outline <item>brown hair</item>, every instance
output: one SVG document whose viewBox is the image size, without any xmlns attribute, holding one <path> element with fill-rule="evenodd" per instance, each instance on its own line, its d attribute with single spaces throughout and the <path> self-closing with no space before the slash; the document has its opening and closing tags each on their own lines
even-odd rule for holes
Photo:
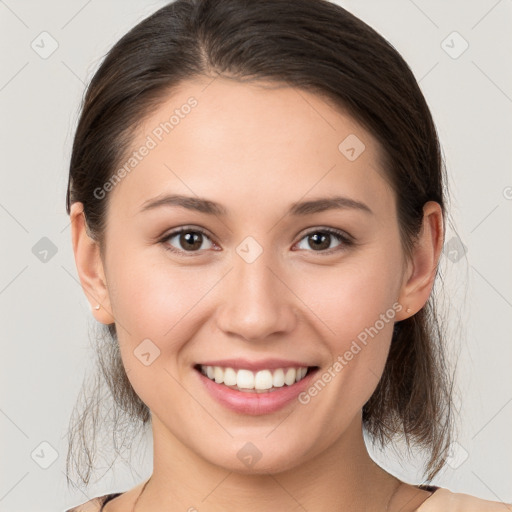
<svg viewBox="0 0 512 512">
<path fill-rule="evenodd" d="M 107 182 L 124 159 L 137 128 L 168 96 L 173 88 L 189 78 L 222 75 L 240 81 L 264 80 L 307 90 L 331 100 L 365 127 L 379 141 L 383 155 L 383 168 L 395 194 L 402 245 L 406 254 L 410 255 L 423 221 L 423 205 L 428 201 L 438 201 L 446 218 L 445 170 L 435 126 L 425 99 L 409 67 L 392 45 L 370 27 L 338 5 L 322 0 L 178 0 L 165 6 L 138 24 L 117 42 L 106 56 L 90 83 L 85 95 L 72 149 L 66 204 L 68 215 L 72 203 L 82 201 L 89 233 L 103 249 L 107 199 L 97 199 L 93 191 Z M 429 454 L 423 468 L 430 481 L 444 465 L 452 435 L 452 382 L 445 363 L 444 342 L 432 294 L 424 307 L 413 316 L 395 324 L 389 356 L 381 379 L 373 395 L 363 407 L 363 424 L 368 434 L 383 446 L 397 436 L 426 449 Z M 110 424 L 118 454 L 117 435 L 121 421 L 135 429 L 150 423 L 150 411 L 132 389 L 120 358 L 115 325 L 101 326 L 103 336 L 96 337 L 100 372 L 92 393 L 84 383 L 84 405 L 71 422 L 67 463 L 68 484 L 71 467 L 76 470 L 82 482 L 87 484 L 94 465 L 96 428 L 107 424 L 100 416 L 102 382 L 106 382 L 115 406 Z"/>
</svg>

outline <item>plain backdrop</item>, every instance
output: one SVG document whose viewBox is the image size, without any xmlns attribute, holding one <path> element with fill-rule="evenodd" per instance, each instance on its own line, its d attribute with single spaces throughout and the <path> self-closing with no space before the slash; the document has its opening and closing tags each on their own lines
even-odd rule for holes
<svg viewBox="0 0 512 512">
<path fill-rule="evenodd" d="M 0 0 L 0 35 L 2 62 L 0 69 L 1 168 L 0 195 L 1 260 L 0 279 L 1 340 L 0 401 L 0 511 L 60 511 L 103 493 L 127 490 L 149 476 L 151 469 L 151 440 L 146 438 L 140 457 L 100 471 L 90 488 L 67 488 L 64 475 L 67 424 L 83 378 L 94 361 L 87 332 L 96 324 L 78 281 L 70 239 L 69 219 L 64 209 L 70 151 L 82 93 L 105 53 L 126 31 L 166 2 L 134 0 L 78 0 L 58 1 Z M 512 501 L 512 343 L 510 325 L 512 317 L 512 143 L 512 30 L 512 2 L 508 0 L 449 1 L 441 0 L 349 0 L 338 2 L 379 31 L 406 59 L 418 80 L 436 121 L 450 178 L 451 219 L 441 263 L 448 300 L 445 305 L 452 315 L 448 348 L 457 364 L 457 405 L 460 409 L 459 432 L 446 468 L 433 483 L 492 500 Z M 385 467 L 410 483 L 422 483 L 411 467 L 401 463 L 391 450 L 374 450 L 374 457 Z"/>
</svg>

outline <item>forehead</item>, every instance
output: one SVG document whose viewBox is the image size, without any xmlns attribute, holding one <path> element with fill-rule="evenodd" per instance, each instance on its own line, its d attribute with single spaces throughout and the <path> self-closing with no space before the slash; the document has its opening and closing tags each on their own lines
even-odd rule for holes
<svg viewBox="0 0 512 512">
<path fill-rule="evenodd" d="M 133 214 L 149 198 L 168 191 L 211 198 L 224 203 L 239 201 L 250 209 L 250 203 L 256 198 L 268 206 L 294 202 L 305 196 L 336 192 L 373 204 L 378 209 L 385 206 L 393 196 L 380 165 L 380 147 L 374 138 L 350 116 L 319 95 L 299 89 L 266 82 L 244 83 L 220 77 L 212 80 L 205 78 L 184 82 L 171 93 L 141 125 L 132 143 L 130 153 L 121 164 L 126 171 L 122 180 L 113 189 L 110 200 Z"/>
</svg>

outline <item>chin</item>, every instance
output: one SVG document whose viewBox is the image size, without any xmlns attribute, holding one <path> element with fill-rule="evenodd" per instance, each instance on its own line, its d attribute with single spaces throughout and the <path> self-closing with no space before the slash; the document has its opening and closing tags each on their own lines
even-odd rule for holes
<svg viewBox="0 0 512 512">
<path fill-rule="evenodd" d="M 260 444 L 256 439 L 254 442 L 250 441 L 244 442 L 232 442 L 230 448 L 221 453 L 208 453 L 207 460 L 213 464 L 235 473 L 243 475 L 258 475 L 275 474 L 290 470 L 302 463 L 297 456 L 300 450 L 290 447 L 286 450 L 282 445 L 279 451 L 263 439 Z M 266 444 L 266 448 L 262 446 Z"/>
</svg>

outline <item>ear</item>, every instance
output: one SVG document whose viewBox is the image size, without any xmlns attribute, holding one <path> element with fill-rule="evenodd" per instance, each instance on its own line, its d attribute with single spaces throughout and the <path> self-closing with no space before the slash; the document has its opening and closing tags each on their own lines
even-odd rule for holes
<svg viewBox="0 0 512 512">
<path fill-rule="evenodd" d="M 414 248 L 412 257 L 407 266 L 400 292 L 399 303 L 403 305 L 403 309 L 396 315 L 396 322 L 405 319 L 413 315 L 423 307 L 429 298 L 435 279 L 439 260 L 444 242 L 443 219 L 441 207 L 438 202 L 430 201 L 423 206 L 423 224 Z"/>
<path fill-rule="evenodd" d="M 92 239 L 87 233 L 86 228 L 85 216 L 83 212 L 83 203 L 76 202 L 72 204 L 70 213 L 72 244 L 78 273 L 82 287 L 91 305 L 92 312 L 97 321 L 104 324 L 109 324 L 114 323 L 105 275 L 98 242 Z M 101 305 L 99 309 L 94 309 L 97 304 Z"/>
</svg>

